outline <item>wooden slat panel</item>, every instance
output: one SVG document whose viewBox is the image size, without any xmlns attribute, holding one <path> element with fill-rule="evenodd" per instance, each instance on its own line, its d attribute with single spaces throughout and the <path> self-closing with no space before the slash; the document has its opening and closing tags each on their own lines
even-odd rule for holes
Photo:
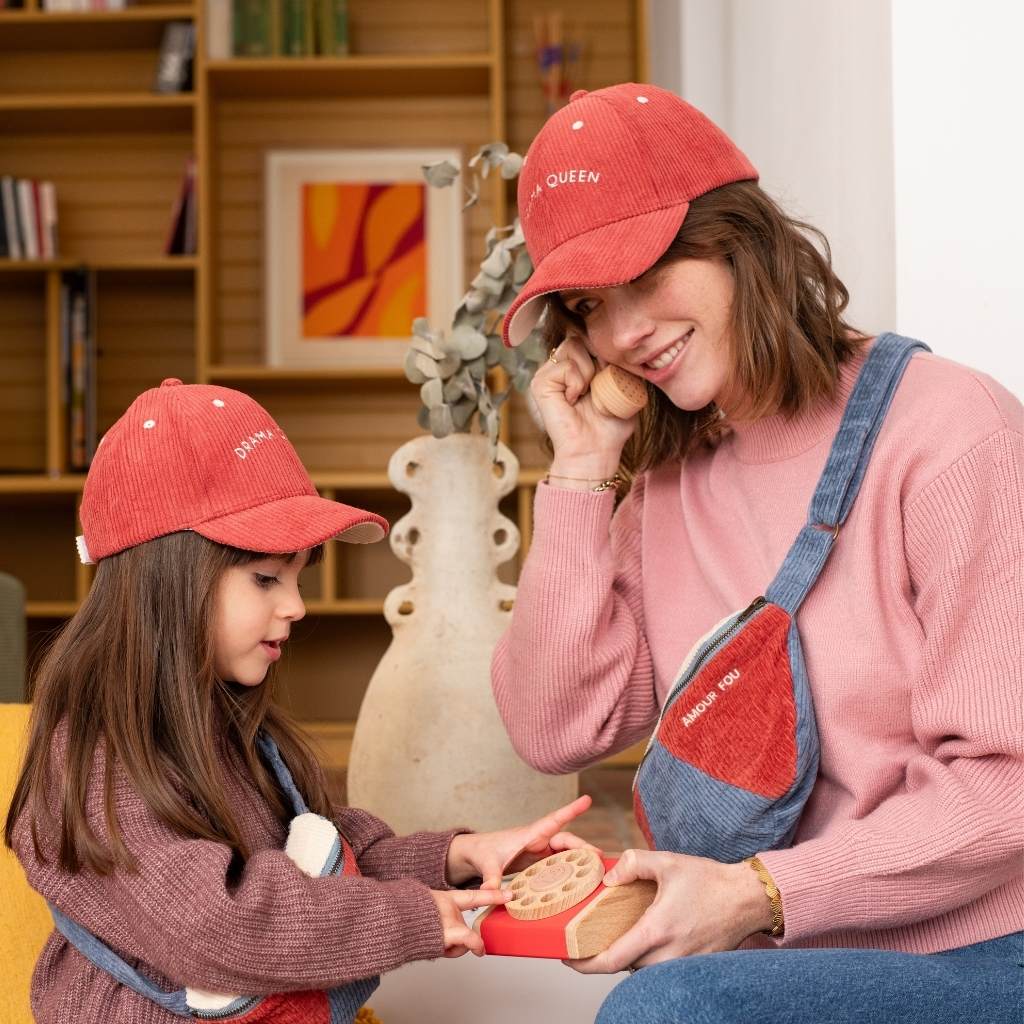
<svg viewBox="0 0 1024 1024">
<path fill-rule="evenodd" d="M 393 451 L 407 440 L 421 432 L 416 422 L 419 400 L 418 389 L 411 385 L 378 390 L 358 381 L 353 387 L 330 381 L 320 390 L 313 384 L 300 390 L 262 388 L 257 382 L 248 382 L 243 389 L 267 408 L 286 432 L 310 472 L 339 468 L 383 471 Z"/>
<path fill-rule="evenodd" d="M 0 470 L 43 471 L 46 465 L 45 308 L 45 275 L 0 275 L 0 431 L 5 440 L 0 458 Z"/>
<path fill-rule="evenodd" d="M 166 377 L 178 377 L 187 382 L 194 380 L 195 309 L 192 284 L 189 278 L 113 273 L 98 276 L 97 303 L 99 431 L 105 431 L 143 390 L 157 386 Z"/>
<path fill-rule="evenodd" d="M 385 3 L 375 0 L 349 0 L 350 22 L 350 46 L 353 53 L 367 54 L 408 53 L 432 53 L 486 51 L 488 43 L 487 6 L 480 0 L 447 0 L 443 3 L 426 6 L 419 0 L 389 0 Z"/>
</svg>

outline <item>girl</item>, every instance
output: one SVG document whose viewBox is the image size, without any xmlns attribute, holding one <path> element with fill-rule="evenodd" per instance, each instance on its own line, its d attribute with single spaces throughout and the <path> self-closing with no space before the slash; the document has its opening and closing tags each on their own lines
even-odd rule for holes
<svg viewBox="0 0 1024 1024">
<path fill-rule="evenodd" d="M 365 811 L 331 806 L 321 771 L 293 722 L 273 701 L 272 671 L 293 626 L 305 613 L 297 579 L 331 537 L 362 544 L 383 538 L 388 526 L 380 516 L 320 498 L 289 441 L 264 409 L 238 391 L 171 380 L 141 395 L 103 437 L 82 494 L 80 556 L 98 567 L 87 599 L 46 654 L 35 680 L 32 727 L 26 758 L 6 823 L 5 839 L 22 861 L 31 884 L 50 902 L 58 927 L 42 951 L 32 985 L 32 1009 L 39 1022 L 163 1022 L 188 1015 L 257 1020 L 349 1021 L 376 984 L 375 975 L 411 960 L 482 952 L 481 940 L 463 922 L 462 911 L 505 901 L 499 877 L 552 851 L 582 843 L 561 828 L 590 805 L 585 797 L 528 826 L 479 836 L 460 831 L 397 837 Z M 303 871 L 294 863 L 308 841 L 299 822 L 330 832 L 325 866 Z M 490 891 L 455 890 L 474 879 L 484 879 Z"/>
<path fill-rule="evenodd" d="M 513 743 L 532 765 L 547 772 L 574 772 L 657 732 L 634 786 L 638 819 L 657 849 L 627 852 L 606 881 L 656 880 L 659 896 L 643 919 L 603 954 L 573 967 L 586 972 L 644 968 L 613 991 L 597 1019 L 603 1024 L 631 1021 L 1007 1021 L 1019 1019 L 1024 915 L 1022 733 L 1024 625 L 1024 417 L 1020 403 L 989 377 L 934 356 L 895 334 L 873 338 L 842 319 L 848 296 L 823 250 L 758 187 L 754 167 L 719 129 L 678 97 L 649 85 L 623 84 L 574 98 L 542 128 L 527 154 L 519 186 L 520 216 L 536 271 L 505 316 L 506 343 L 519 344 L 539 322 L 552 350 L 531 388 L 553 450 L 550 474 L 537 491 L 534 536 L 509 630 L 494 652 L 493 687 Z M 588 392 L 596 363 L 620 366 L 646 382 L 649 406 L 629 421 L 598 415 Z M 785 627 L 768 665 L 759 638 L 775 621 Z M 633 475 L 632 488 L 615 508 L 622 470 Z"/>
</svg>

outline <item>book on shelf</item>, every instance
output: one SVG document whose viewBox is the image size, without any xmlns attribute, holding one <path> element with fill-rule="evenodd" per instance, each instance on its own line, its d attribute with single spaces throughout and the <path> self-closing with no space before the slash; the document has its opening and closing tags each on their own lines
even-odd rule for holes
<svg viewBox="0 0 1024 1024">
<path fill-rule="evenodd" d="M 197 224 L 196 164 L 195 157 L 188 157 L 180 187 L 172 208 L 170 223 L 165 241 L 164 249 L 165 255 L 194 255 L 197 250 L 197 240 L 196 236 Z"/>
<path fill-rule="evenodd" d="M 123 10 L 126 5 L 126 0 L 42 0 L 41 4 L 42 10 L 50 12 L 75 12 L 106 11 Z M 4 0 L 0 0 L 1 7 Z"/>
<path fill-rule="evenodd" d="M 166 94 L 188 92 L 192 87 L 193 68 L 195 44 L 195 25 L 188 21 L 173 21 L 166 24 L 163 32 L 154 85 L 154 92 Z"/>
<path fill-rule="evenodd" d="M 206 29 L 207 57 L 211 60 L 228 59 L 232 54 L 232 0 L 207 0 L 206 7 Z"/>
<path fill-rule="evenodd" d="M 38 196 L 40 213 L 42 248 L 43 258 L 50 260 L 57 259 L 59 255 L 58 232 L 58 215 L 56 189 L 53 182 L 43 181 L 38 183 Z"/>
<path fill-rule="evenodd" d="M 283 57 L 301 57 L 314 55 L 315 48 L 313 0 L 271 0 L 280 4 L 280 52 Z"/>
<path fill-rule="evenodd" d="M 0 257 L 15 260 L 55 260 L 58 256 L 56 191 L 52 182 L 16 179 L 8 174 L 0 178 Z"/>
<path fill-rule="evenodd" d="M 37 220 L 35 212 L 35 197 L 32 182 L 25 179 L 18 179 L 16 183 L 17 213 L 19 227 L 24 258 L 28 260 L 38 260 L 40 256 L 39 240 L 37 232 Z"/>
<path fill-rule="evenodd" d="M 317 52 L 325 56 L 344 56 L 349 54 L 348 25 L 348 0 L 314 0 L 317 6 Z"/>
<path fill-rule="evenodd" d="M 17 206 L 15 195 L 15 182 L 12 176 L 6 175 L 0 178 L 0 204 L 3 208 L 4 226 L 4 242 L 7 258 L 16 260 L 22 258 L 22 253 L 20 231 L 18 223 Z"/>
<path fill-rule="evenodd" d="M 279 4 L 273 0 L 232 0 L 232 51 L 235 56 L 252 57 L 270 57 L 280 52 L 279 13 Z"/>
<path fill-rule="evenodd" d="M 96 334 L 96 307 L 95 274 L 89 270 L 81 269 L 62 273 L 60 295 L 60 320 L 63 392 L 67 414 L 68 468 L 72 471 L 87 470 L 95 451 L 97 441 Z"/>
</svg>

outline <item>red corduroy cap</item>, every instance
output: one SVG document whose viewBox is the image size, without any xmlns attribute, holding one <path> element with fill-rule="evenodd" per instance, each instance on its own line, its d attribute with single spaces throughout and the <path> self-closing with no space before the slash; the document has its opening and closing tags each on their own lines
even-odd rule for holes
<svg viewBox="0 0 1024 1024">
<path fill-rule="evenodd" d="M 79 555 L 86 565 L 143 542 L 178 531 L 192 530 L 215 542 L 246 550 L 276 554 L 305 550 L 333 538 L 356 543 L 370 543 L 385 537 L 389 524 L 379 515 L 320 497 L 294 449 L 279 426 L 257 402 L 241 392 L 214 385 L 185 385 L 175 377 L 141 394 L 102 437 L 85 481 L 81 511 L 84 536 L 78 538 Z"/>
<path fill-rule="evenodd" d="M 536 269 L 505 315 L 502 335 L 507 346 L 519 345 L 535 327 L 543 308 L 542 295 L 566 289 L 608 287 L 623 284 L 641 275 L 661 257 L 685 220 L 691 199 L 731 182 L 758 179 L 758 172 L 730 139 L 698 110 L 674 94 L 656 86 L 625 83 L 590 92 L 578 90 L 567 105 L 549 118 L 530 146 L 518 182 L 518 210 L 527 248 Z"/>
</svg>

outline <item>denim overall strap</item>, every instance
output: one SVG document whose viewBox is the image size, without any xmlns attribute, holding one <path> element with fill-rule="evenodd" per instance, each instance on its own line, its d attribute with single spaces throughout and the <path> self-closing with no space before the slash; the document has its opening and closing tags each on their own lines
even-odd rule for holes
<svg viewBox="0 0 1024 1024">
<path fill-rule="evenodd" d="M 104 943 L 87 930 L 73 921 L 52 905 L 48 904 L 57 929 L 73 947 L 99 969 L 109 974 L 117 981 L 141 996 L 150 1000 L 174 1015 L 185 1017 L 192 1016 L 186 1002 L 185 989 L 170 991 L 163 990 L 144 977 Z"/>
<path fill-rule="evenodd" d="M 274 773 L 276 780 L 281 788 L 291 801 L 294 815 L 297 816 L 308 812 L 308 807 L 295 785 L 291 774 L 284 762 L 276 744 L 270 735 L 264 732 L 260 732 L 257 737 L 257 743 L 263 755 L 270 765 Z"/>
<path fill-rule="evenodd" d="M 887 332 L 877 339 L 864 363 L 847 403 L 825 467 L 810 504 L 808 522 L 801 530 L 764 596 L 794 615 L 819 575 L 856 498 L 879 431 L 909 360 L 916 351 L 931 351 L 924 343 Z"/>
</svg>

